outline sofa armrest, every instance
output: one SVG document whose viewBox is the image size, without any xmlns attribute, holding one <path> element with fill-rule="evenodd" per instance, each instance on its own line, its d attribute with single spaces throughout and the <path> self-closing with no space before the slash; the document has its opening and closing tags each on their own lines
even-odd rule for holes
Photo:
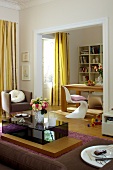
<svg viewBox="0 0 113 170">
<path fill-rule="evenodd" d="M 24 92 L 26 99 L 26 101 L 30 103 L 30 102 L 32 98 L 32 92 L 30 92 L 22 90 Z"/>
<path fill-rule="evenodd" d="M 56 159 L 58 161 L 66 166 L 68 170 L 76 170 L 74 169 L 79 170 L 96 170 L 100 168 L 97 168 L 93 166 L 89 165 L 89 164 L 82 160 L 81 155 L 82 150 L 83 150 L 88 147 L 92 146 L 101 145 L 106 145 L 113 144 L 113 141 L 101 139 L 102 138 L 98 138 L 93 140 L 89 142 L 88 142 L 85 144 L 65 154 L 61 156 Z M 112 170 L 110 169 L 102 169 L 105 167 L 101 168 L 99 169 L 101 170 Z"/>
<path fill-rule="evenodd" d="M 9 144 L 8 142 L 3 142 L 5 141 L 0 140 L 0 162 L 16 170 L 67 170 L 67 168 L 62 164 L 61 163 L 54 160 L 50 159 L 46 157 L 41 156 L 37 153 L 38 154 L 33 153 L 30 151 L 24 149 L 18 146 L 13 144 Z"/>
<path fill-rule="evenodd" d="M 11 109 L 11 94 L 7 93 L 9 92 L 2 91 L 1 93 L 2 103 L 2 109 L 7 112 L 10 113 Z"/>
</svg>

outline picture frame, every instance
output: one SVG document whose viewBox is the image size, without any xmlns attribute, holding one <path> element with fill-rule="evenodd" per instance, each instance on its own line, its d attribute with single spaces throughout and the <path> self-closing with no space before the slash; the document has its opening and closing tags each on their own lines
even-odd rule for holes
<svg viewBox="0 0 113 170">
<path fill-rule="evenodd" d="M 23 52 L 22 55 L 22 61 L 24 62 L 28 62 L 29 60 L 29 52 Z"/>
<path fill-rule="evenodd" d="M 28 65 L 22 65 L 22 80 L 30 80 L 30 65 L 26 64 Z"/>
</svg>

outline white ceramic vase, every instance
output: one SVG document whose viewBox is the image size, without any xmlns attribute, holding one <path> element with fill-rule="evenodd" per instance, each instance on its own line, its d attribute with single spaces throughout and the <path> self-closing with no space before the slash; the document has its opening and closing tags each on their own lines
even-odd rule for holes
<svg viewBox="0 0 113 170">
<path fill-rule="evenodd" d="M 41 111 L 37 111 L 35 114 L 35 118 L 37 123 L 44 123 L 44 114 L 41 114 Z"/>
</svg>

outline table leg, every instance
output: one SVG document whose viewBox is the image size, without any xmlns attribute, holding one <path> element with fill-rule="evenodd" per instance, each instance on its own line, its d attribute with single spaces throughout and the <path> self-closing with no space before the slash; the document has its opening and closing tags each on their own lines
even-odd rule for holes
<svg viewBox="0 0 113 170">
<path fill-rule="evenodd" d="M 67 112 L 67 105 L 65 93 L 64 89 L 61 85 L 61 111 Z"/>
<path fill-rule="evenodd" d="M 81 95 L 81 92 L 80 91 L 76 91 L 76 95 Z M 76 106 L 79 107 L 80 105 L 80 103 L 76 103 Z"/>
</svg>

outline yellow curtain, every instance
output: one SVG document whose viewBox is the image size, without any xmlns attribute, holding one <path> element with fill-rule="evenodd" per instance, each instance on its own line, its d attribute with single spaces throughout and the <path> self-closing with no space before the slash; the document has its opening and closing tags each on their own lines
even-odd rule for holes
<svg viewBox="0 0 113 170">
<path fill-rule="evenodd" d="M 0 20 L 0 94 L 1 92 L 1 91 L 11 89 L 16 89 L 17 87 L 16 67 L 16 23 Z"/>
<path fill-rule="evenodd" d="M 70 76 L 70 66 L 69 49 L 69 45 L 68 34 L 66 33 L 56 33 L 55 36 L 55 55 L 54 66 L 54 70 L 53 87 L 53 105 L 60 105 L 61 88 L 61 85 L 69 84 Z"/>
</svg>

